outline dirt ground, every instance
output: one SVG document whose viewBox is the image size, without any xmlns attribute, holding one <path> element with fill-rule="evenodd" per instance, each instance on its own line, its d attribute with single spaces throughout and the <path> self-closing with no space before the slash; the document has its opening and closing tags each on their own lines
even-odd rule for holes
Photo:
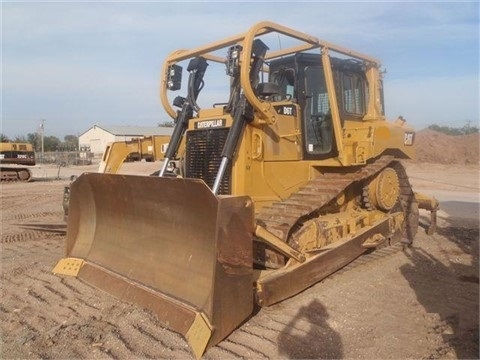
<svg viewBox="0 0 480 360">
<path fill-rule="evenodd" d="M 415 190 L 434 195 L 441 201 L 438 233 L 428 237 L 421 228 L 413 246 L 404 252 L 399 248 L 387 248 L 357 260 L 332 276 L 292 298 L 259 311 L 222 342 L 205 353 L 204 359 L 245 358 L 249 359 L 280 358 L 434 359 L 441 358 L 479 358 L 479 263 L 479 165 L 449 165 L 408 162 L 406 167 Z M 1 295 L 0 312 L 1 328 L 0 359 L 24 359 L 111 358 L 116 359 L 165 358 L 185 359 L 193 357 L 185 340 L 179 335 L 161 327 L 156 317 L 149 312 L 99 291 L 78 279 L 53 275 L 51 270 L 64 253 L 62 191 L 70 175 L 96 170 L 95 166 L 71 168 L 57 168 L 45 166 L 35 168 L 36 182 L 1 184 Z M 28 224 L 52 224 L 50 231 L 36 229 Z M 126 164 L 122 172 L 134 172 L 139 164 Z M 428 215 L 422 212 L 422 223 L 427 223 Z M 158 163 L 148 164 L 156 171 Z"/>
</svg>

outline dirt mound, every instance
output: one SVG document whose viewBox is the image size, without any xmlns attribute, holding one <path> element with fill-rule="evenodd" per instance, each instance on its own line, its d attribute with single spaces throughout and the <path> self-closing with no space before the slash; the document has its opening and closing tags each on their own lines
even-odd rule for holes
<svg viewBox="0 0 480 360">
<path fill-rule="evenodd" d="M 424 129 L 416 133 L 416 161 L 421 162 L 445 164 L 479 164 L 480 134 L 461 135 L 453 136 L 442 133 L 429 129 Z"/>
</svg>

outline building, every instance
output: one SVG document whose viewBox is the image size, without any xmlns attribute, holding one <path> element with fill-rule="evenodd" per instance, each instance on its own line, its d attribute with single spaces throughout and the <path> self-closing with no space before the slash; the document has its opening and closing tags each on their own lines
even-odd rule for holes
<svg viewBox="0 0 480 360">
<path fill-rule="evenodd" d="M 140 138 L 145 136 L 162 135 L 172 135 L 173 128 L 169 127 L 153 127 L 131 126 L 111 126 L 95 125 L 80 135 L 78 139 L 79 141 L 79 149 L 90 149 L 90 151 L 96 155 L 100 155 L 104 153 L 108 143 L 119 141 L 127 141 L 136 138 Z"/>
</svg>

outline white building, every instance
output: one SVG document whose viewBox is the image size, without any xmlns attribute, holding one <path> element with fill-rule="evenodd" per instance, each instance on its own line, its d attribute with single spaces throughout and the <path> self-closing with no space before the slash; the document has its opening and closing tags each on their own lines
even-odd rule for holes
<svg viewBox="0 0 480 360">
<path fill-rule="evenodd" d="M 79 141 L 79 149 L 81 150 L 87 148 L 96 155 L 103 154 L 106 148 L 108 143 L 118 141 L 127 141 L 136 138 L 140 138 L 145 136 L 162 135 L 171 135 L 174 129 L 170 127 L 153 127 L 131 126 L 111 126 L 95 125 L 80 135 L 78 139 Z"/>
</svg>

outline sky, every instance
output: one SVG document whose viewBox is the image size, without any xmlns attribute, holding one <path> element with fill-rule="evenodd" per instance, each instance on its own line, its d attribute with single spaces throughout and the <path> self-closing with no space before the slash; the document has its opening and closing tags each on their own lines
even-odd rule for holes
<svg viewBox="0 0 480 360">
<path fill-rule="evenodd" d="M 244 32 L 259 21 L 272 21 L 330 42 L 379 58 L 386 72 L 384 80 L 386 116 L 391 121 L 402 115 L 417 130 L 433 125 L 461 127 L 467 124 L 479 126 L 479 1 L 461 2 L 325 2 L 317 1 L 235 2 L 231 1 L 161 2 L 1 2 L 2 64 L 1 132 L 11 138 L 37 132 L 43 119 L 45 136 L 80 135 L 94 125 L 114 125 L 153 126 L 170 120 L 158 99 L 162 61 L 175 50 L 193 48 Z"/>
</svg>

